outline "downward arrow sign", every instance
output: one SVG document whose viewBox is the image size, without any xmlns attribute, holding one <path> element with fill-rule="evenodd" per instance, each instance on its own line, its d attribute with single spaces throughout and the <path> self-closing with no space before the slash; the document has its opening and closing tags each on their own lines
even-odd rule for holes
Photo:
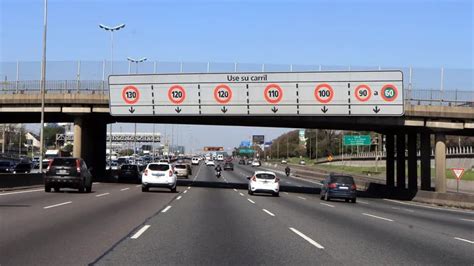
<svg viewBox="0 0 474 266">
<path fill-rule="evenodd" d="M 135 109 L 133 107 L 133 106 L 129 108 L 129 112 L 133 114 L 135 111 Z"/>
<path fill-rule="evenodd" d="M 321 107 L 321 111 L 324 113 L 326 113 L 328 110 L 329 109 L 325 106 L 324 105 L 322 109 Z"/>
<path fill-rule="evenodd" d="M 376 107 L 372 110 L 376 113 L 377 113 L 382 109 L 378 108 L 378 106 L 374 106 Z"/>
<path fill-rule="evenodd" d="M 278 108 L 276 108 L 275 106 L 271 109 L 273 113 L 274 113 L 278 112 Z"/>
<path fill-rule="evenodd" d="M 174 110 L 178 113 L 179 113 L 183 110 L 182 109 L 181 110 L 179 106 Z"/>
<path fill-rule="evenodd" d="M 229 110 L 227 109 L 226 109 L 225 105 L 222 109 L 221 107 L 221 111 L 224 113 L 225 113 Z"/>
</svg>

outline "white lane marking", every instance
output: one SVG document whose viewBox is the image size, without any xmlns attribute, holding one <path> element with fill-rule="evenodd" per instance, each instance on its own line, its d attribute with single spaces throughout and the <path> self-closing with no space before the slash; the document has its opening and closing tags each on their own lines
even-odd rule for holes
<svg viewBox="0 0 474 266">
<path fill-rule="evenodd" d="M 325 203 L 321 203 L 319 204 L 324 205 L 330 207 L 334 207 L 336 206 L 329 204 Z"/>
<path fill-rule="evenodd" d="M 238 192 L 237 189 L 234 188 L 233 190 L 236 192 Z"/>
<path fill-rule="evenodd" d="M 289 195 L 289 193 L 288 192 L 284 192 L 284 194 Z"/>
<path fill-rule="evenodd" d="M 134 187 L 141 187 L 143 185 L 137 185 Z"/>
<path fill-rule="evenodd" d="M 179 200 L 183 197 L 181 195 L 177 197 L 176 200 Z"/>
<path fill-rule="evenodd" d="M 202 164 L 200 164 L 197 172 L 193 180 L 194 182 L 196 180 L 199 175 L 200 171 L 202 167 Z"/>
<path fill-rule="evenodd" d="M 44 187 L 43 189 L 30 190 L 22 191 L 9 192 L 5 193 L 1 193 L 0 196 L 10 195 L 17 194 L 28 193 L 35 192 L 44 191 Z"/>
<path fill-rule="evenodd" d="M 136 239 L 140 237 L 150 226 L 151 225 L 145 225 L 130 238 L 132 239 Z"/>
<path fill-rule="evenodd" d="M 306 198 L 299 196 L 298 197 L 299 199 L 306 200 Z"/>
<path fill-rule="evenodd" d="M 470 219 L 468 219 L 460 218 L 460 220 L 471 222 L 474 222 L 474 220 Z"/>
<path fill-rule="evenodd" d="M 365 213 L 362 213 L 363 215 L 371 217 L 378 219 L 384 220 L 387 221 L 393 222 L 394 220 L 382 217 L 369 214 Z"/>
<path fill-rule="evenodd" d="M 188 190 L 192 188 L 190 187 L 189 185 L 187 188 Z"/>
<path fill-rule="evenodd" d="M 256 203 L 252 200 L 250 199 L 246 199 L 253 204 L 254 204 Z"/>
<path fill-rule="evenodd" d="M 96 197 L 100 197 L 105 196 L 111 194 L 109 193 L 101 193 L 103 194 L 96 195 Z"/>
<path fill-rule="evenodd" d="M 324 249 L 324 247 L 315 241 L 299 231 L 291 227 L 288 228 L 295 233 L 314 246 L 320 249 Z"/>
<path fill-rule="evenodd" d="M 185 193 L 183 194 L 187 193 L 187 190 L 186 190 L 182 192 Z"/>
<path fill-rule="evenodd" d="M 244 196 L 244 194 L 242 193 L 238 193 L 242 196 Z"/>
<path fill-rule="evenodd" d="M 469 240 L 457 237 L 454 237 L 454 239 L 466 242 L 472 244 L 474 244 L 474 241 Z"/>
<path fill-rule="evenodd" d="M 69 202 L 65 202 L 57 204 L 44 207 L 43 208 L 43 209 L 47 209 L 56 207 L 69 204 L 73 202 L 71 201 L 67 201 Z"/>
<path fill-rule="evenodd" d="M 128 187 L 126 188 L 124 188 L 119 191 L 125 191 L 131 189 Z"/>
<path fill-rule="evenodd" d="M 170 206 L 168 206 L 160 212 L 165 213 L 173 206 L 168 205 Z"/>
<path fill-rule="evenodd" d="M 262 210 L 271 216 L 275 216 L 275 214 L 274 214 L 269 211 L 265 209 L 262 209 Z"/>
<path fill-rule="evenodd" d="M 382 200 L 387 201 L 401 204 L 406 205 L 419 207 L 433 209 L 438 210 L 442 210 L 454 212 L 465 213 L 474 214 L 474 212 L 472 211 L 467 211 L 451 209 L 436 207 L 423 205 L 421 204 L 417 204 L 405 202 L 400 201 L 396 200 L 388 199 L 384 199 Z"/>
<path fill-rule="evenodd" d="M 101 182 L 93 182 L 93 184 L 101 184 Z"/>
<path fill-rule="evenodd" d="M 400 208 L 398 207 L 392 207 L 392 209 L 400 210 Z"/>
<path fill-rule="evenodd" d="M 370 203 L 363 201 L 357 200 L 357 203 L 366 204 L 368 205 Z"/>
</svg>

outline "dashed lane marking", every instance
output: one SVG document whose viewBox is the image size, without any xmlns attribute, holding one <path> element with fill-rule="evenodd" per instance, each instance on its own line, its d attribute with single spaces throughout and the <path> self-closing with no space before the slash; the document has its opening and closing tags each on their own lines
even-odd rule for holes
<svg viewBox="0 0 474 266">
<path fill-rule="evenodd" d="M 96 196 L 96 197 L 100 197 L 105 196 L 111 194 L 107 192 L 108 193 L 104 193 L 97 195 Z"/>
<path fill-rule="evenodd" d="M 306 200 L 306 198 L 299 196 L 298 197 L 299 199 Z"/>
<path fill-rule="evenodd" d="M 128 187 L 126 188 L 124 188 L 119 191 L 125 191 L 131 189 Z"/>
<path fill-rule="evenodd" d="M 289 229 L 302 238 L 311 244 L 319 249 L 324 249 L 324 247 L 315 241 L 299 231 L 291 227 L 289 227 Z"/>
<path fill-rule="evenodd" d="M 183 197 L 181 195 L 177 197 L 176 200 L 179 200 Z"/>
<path fill-rule="evenodd" d="M 236 192 L 238 192 L 237 189 L 234 188 L 233 190 Z"/>
<path fill-rule="evenodd" d="M 474 222 L 474 220 L 470 219 L 468 219 L 460 218 L 460 220 L 471 222 Z"/>
<path fill-rule="evenodd" d="M 358 200 L 357 202 L 363 204 L 368 204 L 366 205 L 370 204 L 367 202 Z"/>
<path fill-rule="evenodd" d="M 72 201 L 67 201 L 69 202 L 65 202 L 61 203 L 48 206 L 42 208 L 44 209 L 48 209 L 60 206 L 66 205 L 72 203 Z"/>
<path fill-rule="evenodd" d="M 34 190 L 18 191 L 13 192 L 1 193 L 0 196 L 10 195 L 17 194 L 29 193 L 34 192 L 44 191 L 44 189 L 36 189 Z"/>
<path fill-rule="evenodd" d="M 183 194 L 186 194 L 187 192 L 187 190 L 183 191 Z"/>
<path fill-rule="evenodd" d="M 265 209 L 262 209 L 262 210 L 271 216 L 275 216 L 275 214 L 274 214 L 269 211 Z"/>
<path fill-rule="evenodd" d="M 149 225 L 145 225 L 130 238 L 132 239 L 137 239 L 151 226 Z"/>
<path fill-rule="evenodd" d="M 446 208 L 429 206 L 420 204 L 411 203 L 398 201 L 399 200 L 386 199 L 382 199 L 385 201 L 392 202 L 400 204 L 412 206 L 426 208 L 431 209 L 448 211 L 452 212 L 465 213 L 473 214 L 474 212 L 472 211 L 467 211 L 451 209 Z"/>
<path fill-rule="evenodd" d="M 168 206 L 160 212 L 165 213 L 173 206 Z"/>
<path fill-rule="evenodd" d="M 244 194 L 242 193 L 238 193 L 242 196 L 244 196 Z"/>
<path fill-rule="evenodd" d="M 466 242 L 472 244 L 474 244 L 474 241 L 469 240 L 457 237 L 454 237 L 454 239 Z"/>
<path fill-rule="evenodd" d="M 386 221 L 393 222 L 394 220 L 378 216 L 370 214 L 364 213 L 362 213 L 363 215 L 378 219 L 384 220 Z"/>
<path fill-rule="evenodd" d="M 141 187 L 143 185 L 137 185 L 134 187 Z"/>
<path fill-rule="evenodd" d="M 324 203 L 319 203 L 322 205 L 334 208 L 335 206 L 330 204 Z"/>
<path fill-rule="evenodd" d="M 253 204 L 254 204 L 256 203 L 252 200 L 250 199 L 246 199 Z"/>
</svg>

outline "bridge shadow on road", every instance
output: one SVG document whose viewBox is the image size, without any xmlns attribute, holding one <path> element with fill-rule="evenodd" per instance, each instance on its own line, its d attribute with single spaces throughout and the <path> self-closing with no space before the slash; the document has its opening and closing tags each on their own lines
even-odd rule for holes
<svg viewBox="0 0 474 266">
<path fill-rule="evenodd" d="M 178 180 L 178 186 L 204 187 L 207 188 L 235 189 L 246 190 L 248 189 L 248 185 L 246 183 L 226 182 L 199 181 L 185 180 Z M 320 194 L 320 188 L 312 187 L 302 187 L 290 186 L 280 185 L 280 191 L 283 192 L 304 193 L 307 194 Z"/>
</svg>

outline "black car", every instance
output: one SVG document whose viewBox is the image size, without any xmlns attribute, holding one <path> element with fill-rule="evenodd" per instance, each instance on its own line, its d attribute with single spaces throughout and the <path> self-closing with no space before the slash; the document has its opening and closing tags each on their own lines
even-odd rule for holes
<svg viewBox="0 0 474 266">
<path fill-rule="evenodd" d="M 79 192 L 86 192 L 90 193 L 92 189 L 92 176 L 90 172 L 91 169 L 88 169 L 83 159 L 79 158 L 70 158 L 63 157 L 59 158 L 55 158 L 51 160 L 44 176 L 45 191 L 50 192 L 52 187 L 56 192 L 60 192 L 60 188 L 74 188 L 79 190 Z"/>
<path fill-rule="evenodd" d="M 352 176 L 346 175 L 339 175 L 331 174 L 323 181 L 321 181 L 322 186 L 321 191 L 320 198 L 328 201 L 331 199 L 343 199 L 347 202 L 351 201 L 352 203 L 356 203 L 356 185 Z"/>
<path fill-rule="evenodd" d="M 139 166 L 134 164 L 125 164 L 121 166 L 118 177 L 118 182 L 128 182 L 141 183 L 141 171 Z"/>
<path fill-rule="evenodd" d="M 234 168 L 233 163 L 231 162 L 226 162 L 223 167 L 224 170 L 232 170 L 233 172 Z"/>
<path fill-rule="evenodd" d="M 33 167 L 31 163 L 27 162 L 21 162 L 23 163 L 18 163 L 13 170 L 13 173 L 30 173 L 32 168 Z"/>
<path fill-rule="evenodd" d="M 5 160 L 1 160 L 3 161 L 0 161 L 0 173 L 12 173 L 14 170 L 15 165 L 14 164 L 12 161 Z"/>
<path fill-rule="evenodd" d="M 238 163 L 240 165 L 245 165 L 246 163 L 246 161 L 244 159 L 240 159 Z"/>
</svg>

